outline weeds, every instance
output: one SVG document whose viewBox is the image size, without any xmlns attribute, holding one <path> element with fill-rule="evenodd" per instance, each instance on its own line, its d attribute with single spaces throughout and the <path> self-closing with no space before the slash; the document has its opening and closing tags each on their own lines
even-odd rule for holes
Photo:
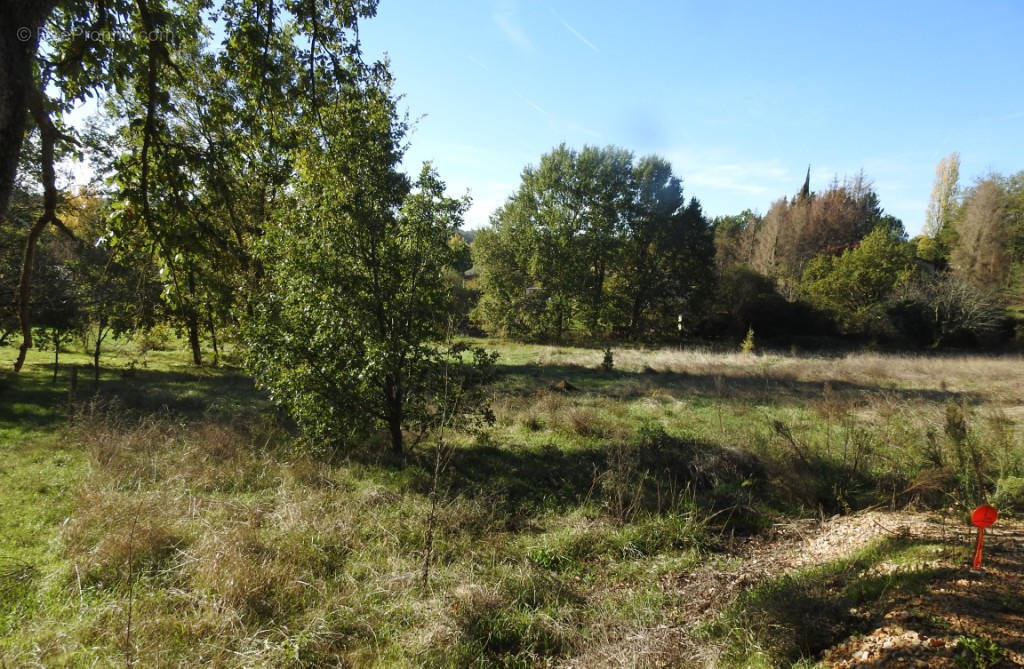
<svg viewBox="0 0 1024 669">
<path fill-rule="evenodd" d="M 885 502 L 943 506 L 972 494 L 990 494 L 1008 510 L 1021 498 L 1024 457 L 1016 424 L 1014 362 L 889 357 L 867 354 L 821 358 L 731 352 L 615 350 L 613 371 L 601 368 L 602 350 L 515 347 L 494 392 L 498 422 L 477 432 L 448 431 L 401 463 L 360 450 L 343 459 L 310 454 L 248 395 L 231 393 L 242 383 L 219 370 L 202 389 L 190 374 L 141 368 L 116 392 L 76 404 L 67 429 L 18 467 L 35 467 L 24 499 L 37 499 L 37 487 L 63 502 L 41 516 L 51 529 L 18 564 L 0 572 L 5 660 L 11 665 L 300 666 L 547 665 L 613 657 L 629 661 L 668 642 L 657 633 L 675 625 L 670 584 L 705 561 L 718 565 L 725 535 L 754 533 L 792 514 L 852 511 Z M 719 634 L 740 644 L 718 658 L 800 658 L 861 624 L 847 613 L 851 602 L 873 598 L 886 588 L 914 586 L 909 575 L 864 578 L 859 562 L 755 589 L 745 602 L 753 613 L 724 621 Z M 63 407 L 64 393 L 41 375 L 37 385 L 20 378 L 9 396 L 32 393 Z M 63 418 L 38 408 L 11 408 L 9 419 L 53 431 Z M 793 637 L 786 606 L 817 624 Z M 718 641 L 708 640 L 700 656 L 714 658 Z M 675 646 L 657 661 L 682 662 Z M 76 476 L 60 477 L 75 462 Z"/>
<path fill-rule="evenodd" d="M 968 424 L 969 411 L 965 405 L 949 402 L 945 406 L 945 433 L 952 447 L 955 458 L 955 471 L 958 482 L 961 503 L 964 508 L 970 508 L 984 501 L 986 494 L 986 478 L 983 472 L 983 460 L 985 459 L 980 442 L 971 434 Z"/>
<path fill-rule="evenodd" d="M 958 667 L 965 669 L 987 669 L 998 664 L 1003 659 L 1003 651 L 992 639 L 982 636 L 960 636 L 957 641 L 956 648 L 957 654 L 954 659 Z"/>
</svg>

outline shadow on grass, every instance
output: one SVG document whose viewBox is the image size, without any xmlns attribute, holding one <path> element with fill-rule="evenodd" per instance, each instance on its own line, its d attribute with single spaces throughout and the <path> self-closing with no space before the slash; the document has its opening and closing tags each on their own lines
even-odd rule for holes
<svg viewBox="0 0 1024 669">
<path fill-rule="evenodd" d="M 550 512 L 563 513 L 589 505 L 625 522 L 644 515 L 677 513 L 698 506 L 705 511 L 730 510 L 718 520 L 740 533 L 758 531 L 768 521 L 763 509 L 777 505 L 761 462 L 753 455 L 704 442 L 681 440 L 661 432 L 650 435 L 641 435 L 623 443 L 568 449 L 556 447 L 499 446 L 482 439 L 472 446 L 457 449 L 443 475 L 443 495 L 449 498 L 458 496 L 485 501 L 514 530 L 528 526 L 534 518 Z M 419 475 L 406 479 L 417 493 L 429 494 L 433 452 L 418 452 L 399 459 L 379 452 L 347 453 L 346 458 L 376 468 L 399 472 L 415 469 Z"/>
<path fill-rule="evenodd" d="M 498 365 L 499 375 L 498 387 L 510 394 L 526 395 L 564 380 L 576 386 L 580 391 L 622 399 L 640 398 L 655 388 L 677 396 L 697 394 L 714 396 L 718 393 L 715 375 L 667 371 L 607 372 L 600 369 L 571 364 L 555 365 L 532 364 L 514 365 Z M 802 403 L 822 397 L 823 383 L 818 381 L 802 381 L 769 371 L 763 375 L 747 374 L 724 374 L 720 377 L 723 385 L 722 396 L 728 400 L 779 403 L 797 402 Z M 982 399 L 974 394 L 943 390 L 912 388 L 896 388 L 872 384 L 861 384 L 839 380 L 830 380 L 832 392 L 843 395 L 882 393 L 903 401 L 919 401 L 944 402 L 948 400 L 977 402 Z"/>
<path fill-rule="evenodd" d="M 0 372 L 0 428 L 40 429 L 49 427 L 59 422 L 65 417 L 67 406 L 67 389 L 63 379 L 59 378 L 57 383 L 51 383 L 52 373 L 40 365 L 27 365 L 19 375 L 6 370 Z"/>
<path fill-rule="evenodd" d="M 199 368 L 167 371 L 137 370 L 129 375 L 112 375 L 101 379 L 98 385 L 90 380 L 84 384 L 85 395 L 93 393 L 105 398 L 114 398 L 128 410 L 143 413 L 159 411 L 191 417 L 213 413 L 242 414 L 268 407 L 268 401 L 265 394 L 256 389 L 251 379 L 239 370 L 227 368 Z"/>
<path fill-rule="evenodd" d="M 74 403 L 86 403 L 91 401 L 114 402 L 127 411 L 139 414 L 164 413 L 176 416 L 191 417 L 221 413 L 225 415 L 244 415 L 268 406 L 267 397 L 255 388 L 250 378 L 239 370 L 228 368 L 206 368 L 171 370 L 103 370 L 98 381 L 94 380 L 91 368 L 79 367 L 77 387 L 74 396 Z M 66 418 L 70 406 L 69 373 L 65 367 L 54 384 L 49 366 L 36 364 L 27 366 L 20 375 L 7 373 L 0 384 L 0 426 L 38 428 L 51 427 Z"/>
</svg>

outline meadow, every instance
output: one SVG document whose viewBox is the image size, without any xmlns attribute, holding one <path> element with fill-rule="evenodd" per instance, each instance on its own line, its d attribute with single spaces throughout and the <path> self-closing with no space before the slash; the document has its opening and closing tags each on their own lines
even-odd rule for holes
<svg viewBox="0 0 1024 669">
<path fill-rule="evenodd" d="M 810 562 L 789 556 L 784 568 L 750 571 L 755 559 L 848 518 L 926 516 L 963 529 L 965 512 L 983 498 L 997 503 L 1007 519 L 1024 510 L 1024 360 L 1020 356 L 750 353 L 689 349 L 615 349 L 609 361 L 602 350 L 478 341 L 500 354 L 497 378 L 489 388 L 495 424 L 426 438 L 404 456 L 391 456 L 383 441 L 343 452 L 312 448 L 241 371 L 230 364 L 196 369 L 178 349 L 120 340 L 107 355 L 95 382 L 85 355 L 69 350 L 54 381 L 51 353 L 33 352 L 22 374 L 0 376 L 0 666 L 775 666 L 820 662 L 824 652 L 874 623 L 892 597 L 918 592 L 964 558 L 962 546 L 931 536 L 850 531 Z M 14 357 L 11 347 L 0 349 L 3 366 Z M 72 393 L 69 365 L 81 367 Z M 931 567 L 880 569 L 881 564 Z"/>
</svg>

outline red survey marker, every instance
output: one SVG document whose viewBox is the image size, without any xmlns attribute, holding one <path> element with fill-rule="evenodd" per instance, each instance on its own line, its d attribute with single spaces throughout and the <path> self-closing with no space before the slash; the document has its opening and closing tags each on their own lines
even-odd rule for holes
<svg viewBox="0 0 1024 669">
<path fill-rule="evenodd" d="M 977 542 L 972 565 L 972 569 L 976 571 L 981 571 L 984 530 L 995 522 L 998 516 L 997 509 L 987 504 L 978 506 L 973 512 L 971 516 L 971 520 L 972 524 L 979 528 Z"/>
</svg>

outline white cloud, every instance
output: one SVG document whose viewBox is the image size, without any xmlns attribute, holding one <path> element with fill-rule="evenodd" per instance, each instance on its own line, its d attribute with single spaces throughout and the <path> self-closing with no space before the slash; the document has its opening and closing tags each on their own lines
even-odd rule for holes
<svg viewBox="0 0 1024 669">
<path fill-rule="evenodd" d="M 786 193 L 799 187 L 796 177 L 777 160 L 746 160 L 742 161 L 713 153 L 682 150 L 667 153 L 675 173 L 681 176 L 685 184 L 691 187 L 702 186 L 749 195 L 780 197 Z"/>
</svg>

